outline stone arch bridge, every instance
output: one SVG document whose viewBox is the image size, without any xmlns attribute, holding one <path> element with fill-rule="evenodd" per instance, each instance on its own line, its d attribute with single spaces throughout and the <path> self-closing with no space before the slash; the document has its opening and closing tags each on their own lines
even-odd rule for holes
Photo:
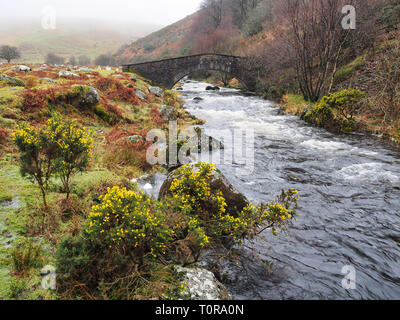
<svg viewBox="0 0 400 320">
<path fill-rule="evenodd" d="M 181 79 L 195 71 L 208 71 L 208 70 L 224 72 L 239 80 L 251 91 L 255 91 L 256 80 L 250 71 L 247 67 L 247 58 L 218 54 L 201 54 L 194 55 L 140 63 L 123 65 L 123 72 L 134 72 L 158 84 L 170 89 Z"/>
</svg>

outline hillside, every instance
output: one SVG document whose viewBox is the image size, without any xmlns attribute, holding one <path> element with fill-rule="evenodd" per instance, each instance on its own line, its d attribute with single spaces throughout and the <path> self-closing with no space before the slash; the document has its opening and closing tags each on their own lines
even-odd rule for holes
<svg viewBox="0 0 400 320">
<path fill-rule="evenodd" d="M 117 53 L 117 59 L 121 64 L 125 63 L 140 62 L 165 58 L 174 57 L 190 53 L 190 47 L 186 50 L 181 48 L 186 45 L 185 44 L 186 37 L 197 14 L 196 13 L 160 30 L 131 43 L 131 44 L 122 46 Z"/>
<path fill-rule="evenodd" d="M 160 27 L 151 24 L 147 25 L 131 23 L 108 23 L 103 21 L 89 20 L 64 20 L 57 21 L 57 30 L 44 30 L 37 21 L 2 20 L 0 23 L 0 45 L 4 44 L 16 46 L 20 49 L 22 55 L 20 61 L 27 63 L 42 63 L 47 53 L 53 53 L 68 59 L 73 55 L 77 57 L 81 55 L 85 55 L 92 59 L 102 54 L 106 54 L 115 52 L 125 43 L 130 42 L 148 34 Z"/>
</svg>

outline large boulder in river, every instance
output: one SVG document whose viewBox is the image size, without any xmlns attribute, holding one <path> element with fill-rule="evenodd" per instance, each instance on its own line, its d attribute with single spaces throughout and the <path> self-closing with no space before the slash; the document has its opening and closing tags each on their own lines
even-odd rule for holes
<svg viewBox="0 0 400 320">
<path fill-rule="evenodd" d="M 217 86 L 207 86 L 206 89 L 208 91 L 218 91 L 221 89 Z"/>
<path fill-rule="evenodd" d="M 247 198 L 233 187 L 232 185 L 222 173 L 220 170 L 216 169 L 210 176 L 209 184 L 212 190 L 220 190 L 227 203 L 227 213 L 233 216 L 237 216 L 238 212 L 242 211 L 243 208 L 249 204 L 249 202 Z M 169 174 L 167 178 L 164 182 L 160 189 L 159 194 L 159 200 L 167 196 L 171 195 L 170 188 L 174 180 L 182 177 L 183 167 L 180 167 Z M 191 164 L 192 170 L 195 172 L 199 171 L 200 163 L 195 164 Z"/>
</svg>

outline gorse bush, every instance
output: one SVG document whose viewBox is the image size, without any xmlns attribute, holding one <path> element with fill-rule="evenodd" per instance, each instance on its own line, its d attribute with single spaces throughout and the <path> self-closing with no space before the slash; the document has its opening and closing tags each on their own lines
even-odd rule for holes
<svg viewBox="0 0 400 320">
<path fill-rule="evenodd" d="M 77 288 L 73 284 L 79 284 L 79 291 L 85 294 L 104 295 L 108 297 L 121 297 L 128 292 L 132 297 L 146 293 L 149 281 L 160 266 L 160 262 L 169 263 L 190 264 L 196 262 L 202 249 L 212 244 L 242 244 L 243 240 L 251 238 L 270 227 L 275 235 L 295 218 L 298 198 L 296 190 L 283 191 L 277 202 L 255 206 L 249 204 L 235 214 L 228 212 L 228 204 L 221 190 L 212 188 L 210 183 L 216 170 L 213 164 L 200 163 L 193 166 L 186 165 L 179 168 L 179 177 L 171 182 L 170 193 L 160 200 L 151 199 L 140 192 L 118 187 L 108 188 L 107 193 L 99 198 L 99 203 L 93 207 L 88 217 L 84 231 L 77 239 L 65 239 L 59 246 L 57 253 L 57 266 L 62 274 L 60 278 L 60 288 L 65 291 Z M 173 288 L 164 285 L 149 295 L 161 296 Z"/>
<path fill-rule="evenodd" d="M 102 243 L 110 248 L 118 248 L 130 253 L 142 261 L 145 254 L 149 253 L 154 256 L 158 253 L 165 254 L 166 244 L 173 232 L 165 223 L 165 218 L 156 203 L 152 203 L 150 199 L 144 194 L 133 191 L 129 191 L 125 188 L 114 187 L 109 189 L 105 196 L 100 197 L 101 203 L 93 207 L 89 217 L 86 232 L 93 240 L 100 239 Z"/>
<path fill-rule="evenodd" d="M 68 198 L 70 191 L 70 180 L 74 173 L 85 170 L 89 163 L 93 141 L 91 137 L 92 132 L 86 129 L 79 129 L 76 122 L 77 121 L 63 122 L 58 119 L 50 119 L 45 127 L 39 128 L 30 127 L 25 124 L 20 125 L 14 133 L 12 137 L 14 142 L 20 151 L 20 168 L 22 176 L 28 176 L 39 185 L 42 194 L 44 205 L 47 206 L 46 197 L 46 192 L 51 178 L 55 176 L 60 177 Z"/>
<path fill-rule="evenodd" d="M 331 94 L 320 99 L 320 100 L 305 116 L 305 120 L 322 127 L 330 128 L 342 132 L 349 132 L 353 131 L 356 124 L 354 117 L 358 111 L 360 106 L 360 101 L 367 95 L 357 88 L 355 89 L 345 89 Z"/>
<path fill-rule="evenodd" d="M 180 210 L 184 216 L 192 220 L 193 228 L 197 233 L 200 240 L 201 247 L 209 243 L 210 238 L 217 240 L 223 238 L 240 244 L 246 238 L 256 234 L 259 227 L 267 223 L 273 230 L 276 234 L 276 228 L 280 227 L 295 217 L 298 198 L 296 197 L 297 191 L 291 190 L 284 193 L 287 197 L 281 197 L 283 204 L 275 203 L 271 203 L 268 207 L 263 204 L 257 207 L 249 204 L 235 216 L 227 213 L 227 202 L 220 190 L 212 190 L 210 183 L 211 175 L 215 173 L 215 165 L 207 163 L 199 163 L 195 171 L 190 165 L 185 165 L 180 168 L 181 177 L 173 181 L 170 190 L 174 199 L 178 201 Z"/>
</svg>

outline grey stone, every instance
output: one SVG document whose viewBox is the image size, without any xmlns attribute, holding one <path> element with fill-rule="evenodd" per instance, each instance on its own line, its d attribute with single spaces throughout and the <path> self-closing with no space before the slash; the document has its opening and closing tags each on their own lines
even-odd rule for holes
<svg viewBox="0 0 400 320">
<path fill-rule="evenodd" d="M 188 291 L 186 292 L 190 297 L 191 300 L 206 300 L 210 301 L 214 300 L 232 300 L 232 296 L 231 296 L 226 288 L 217 280 L 214 274 L 209 271 L 205 269 L 197 268 L 189 268 L 177 267 L 177 272 L 184 273 L 184 281 L 182 284 L 186 287 Z"/>
<path fill-rule="evenodd" d="M 78 77 L 80 76 L 76 74 L 66 70 L 63 70 L 59 72 L 59 77 Z"/>
<path fill-rule="evenodd" d="M 57 82 L 52 79 L 48 78 L 41 78 L 37 80 L 41 81 L 45 81 L 53 83 L 55 83 Z"/>
<path fill-rule="evenodd" d="M 150 86 L 148 89 L 149 93 L 150 93 L 158 97 L 163 97 L 163 90 L 161 88 L 157 87 Z"/>
<path fill-rule="evenodd" d="M 16 86 L 24 86 L 24 85 L 23 81 L 16 78 L 11 77 L 7 75 L 0 75 L 0 81 L 6 81 L 8 84 Z"/>
<path fill-rule="evenodd" d="M 134 92 L 136 92 L 136 94 L 139 98 L 140 99 L 143 101 L 147 100 L 147 97 L 145 93 L 138 89 Z"/>
<path fill-rule="evenodd" d="M 32 71 L 32 70 L 29 66 L 21 65 L 17 65 L 12 67 L 15 68 L 12 70 L 16 71 L 20 71 L 27 72 Z"/>
</svg>

